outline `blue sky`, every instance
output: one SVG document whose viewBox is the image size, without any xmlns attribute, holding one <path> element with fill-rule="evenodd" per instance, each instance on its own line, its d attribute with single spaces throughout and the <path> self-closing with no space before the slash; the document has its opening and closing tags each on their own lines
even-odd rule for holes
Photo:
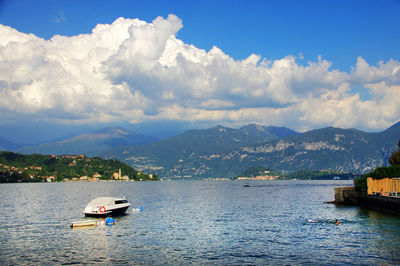
<svg viewBox="0 0 400 266">
<path fill-rule="evenodd" d="M 400 109 L 395 102 L 400 96 L 399 56 L 400 52 L 400 1 L 391 0 L 379 1 L 290 1 L 116 1 L 0 0 L 0 23 L 5 27 L 0 36 L 3 41 L 0 45 L 0 69 L 4 70 L 0 80 L 0 95 L 10 102 L 1 105 L 0 125 L 5 137 L 17 139 L 23 124 L 34 132 L 40 131 L 38 126 L 48 125 L 50 134 L 44 138 L 58 137 L 78 129 L 117 125 L 149 132 L 156 129 L 174 134 L 166 124 L 176 128 L 177 132 L 190 128 L 202 128 L 219 124 L 235 127 L 248 123 L 255 123 L 289 127 L 300 131 L 328 126 L 353 127 L 368 131 L 379 131 L 400 120 Z M 105 25 L 100 31 L 91 32 L 99 24 Z M 43 141 L 44 135 L 35 137 L 31 141 Z M 97 104 L 86 102 L 85 98 L 93 99 Z M 118 104 L 118 110 L 105 107 Z M 12 107 L 23 104 L 22 110 Z M 126 20 L 115 22 L 120 16 Z M 64 37 L 53 38 L 56 34 Z"/>
</svg>

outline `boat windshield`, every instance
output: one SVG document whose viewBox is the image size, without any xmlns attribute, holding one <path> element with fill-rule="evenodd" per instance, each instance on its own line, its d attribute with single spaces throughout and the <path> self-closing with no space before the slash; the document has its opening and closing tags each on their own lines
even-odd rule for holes
<svg viewBox="0 0 400 266">
<path fill-rule="evenodd" d="M 115 200 L 115 204 L 119 204 L 128 203 L 128 201 L 126 200 Z"/>
</svg>

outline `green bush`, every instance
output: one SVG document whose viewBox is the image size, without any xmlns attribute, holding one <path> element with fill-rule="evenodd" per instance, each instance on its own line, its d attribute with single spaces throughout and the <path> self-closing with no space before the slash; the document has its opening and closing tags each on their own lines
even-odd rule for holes
<svg viewBox="0 0 400 266">
<path fill-rule="evenodd" d="M 398 149 L 399 147 L 398 151 L 393 152 L 390 158 L 389 159 L 389 163 L 392 165 L 400 165 L 400 140 L 398 143 Z"/>
<path fill-rule="evenodd" d="M 355 190 L 362 192 L 364 194 L 368 193 L 367 192 L 368 187 L 367 186 L 367 180 L 368 176 L 366 175 L 364 175 L 358 178 L 354 179 L 353 183 L 354 183 Z"/>
<path fill-rule="evenodd" d="M 376 169 L 369 173 L 365 174 L 361 177 L 354 180 L 354 185 L 356 190 L 361 192 L 366 193 L 368 188 L 367 185 L 367 179 L 368 177 L 372 177 L 374 179 L 382 179 L 388 177 L 400 177 L 400 165 L 392 165 L 388 167 L 380 167 Z"/>
</svg>

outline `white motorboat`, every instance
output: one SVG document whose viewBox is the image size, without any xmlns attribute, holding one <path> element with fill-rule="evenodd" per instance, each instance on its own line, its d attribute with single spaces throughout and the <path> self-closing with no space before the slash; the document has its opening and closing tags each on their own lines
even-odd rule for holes
<svg viewBox="0 0 400 266">
<path fill-rule="evenodd" d="M 88 204 L 83 212 L 86 216 L 102 217 L 107 216 L 114 216 L 121 215 L 125 214 L 126 210 L 129 208 L 130 204 L 125 198 L 105 197 L 100 197 L 94 199 L 88 203 Z"/>
</svg>

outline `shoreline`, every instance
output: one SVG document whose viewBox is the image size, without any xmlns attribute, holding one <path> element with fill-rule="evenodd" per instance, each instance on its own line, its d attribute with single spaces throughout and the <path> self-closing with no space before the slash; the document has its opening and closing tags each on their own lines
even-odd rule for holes
<svg viewBox="0 0 400 266">
<path fill-rule="evenodd" d="M 365 195 L 358 191 L 356 191 L 354 187 L 335 187 L 335 197 L 334 201 L 324 203 L 331 203 L 339 205 L 357 206 L 375 210 L 380 211 L 388 212 L 400 215 L 400 198 L 396 197 L 385 196 L 369 195 Z"/>
</svg>

